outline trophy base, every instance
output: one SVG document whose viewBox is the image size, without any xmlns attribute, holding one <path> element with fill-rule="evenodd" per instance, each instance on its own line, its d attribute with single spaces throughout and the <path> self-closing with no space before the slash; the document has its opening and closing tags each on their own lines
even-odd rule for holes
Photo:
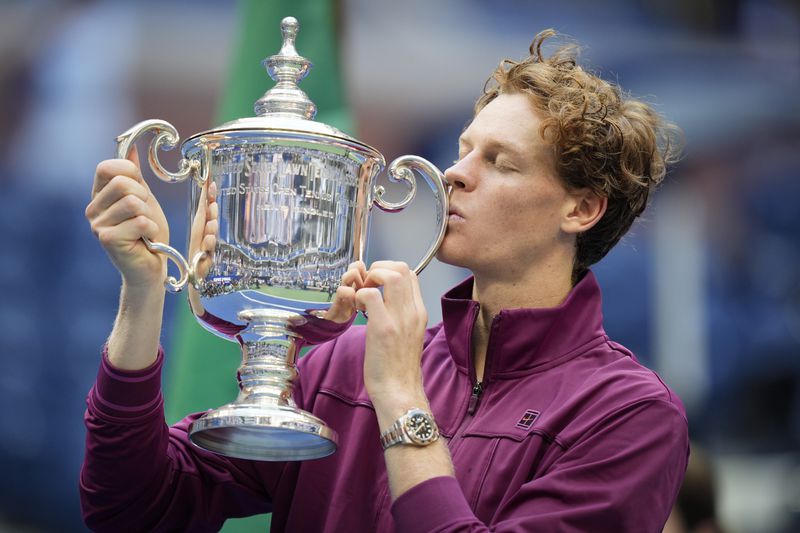
<svg viewBox="0 0 800 533">
<path fill-rule="evenodd" d="M 189 439 L 197 446 L 226 456 L 243 459 L 267 461 L 295 461 L 321 458 L 335 453 L 337 445 L 337 434 L 320 419 L 306 412 L 287 405 L 268 405 L 249 403 L 232 403 L 210 411 L 193 422 L 189 429 Z"/>
</svg>

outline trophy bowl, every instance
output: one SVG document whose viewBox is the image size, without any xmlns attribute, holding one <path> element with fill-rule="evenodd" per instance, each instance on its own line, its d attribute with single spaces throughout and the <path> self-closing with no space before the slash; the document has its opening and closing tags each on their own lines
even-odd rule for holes
<svg viewBox="0 0 800 533">
<path fill-rule="evenodd" d="M 145 132 L 153 133 L 147 157 L 155 176 L 172 183 L 191 179 L 189 210 L 190 233 L 186 258 L 172 247 L 144 239 L 150 251 L 167 255 L 179 268 L 180 278 L 168 277 L 164 284 L 171 293 L 187 288 L 190 306 L 199 323 L 210 332 L 240 344 L 243 359 L 237 373 L 240 394 L 233 402 L 205 413 L 189 427 L 190 441 L 205 449 L 232 457 L 259 460 L 303 460 L 324 457 L 336 451 L 337 434 L 320 419 L 296 407 L 292 399 L 292 384 L 297 374 L 295 362 L 300 346 L 328 341 L 345 331 L 351 322 L 340 324 L 323 318 L 350 263 L 364 258 L 372 206 L 392 213 L 403 209 L 416 197 L 416 175 L 421 175 L 434 194 L 438 227 L 426 253 L 414 270 L 419 273 L 434 256 L 446 232 L 449 193 L 441 171 L 426 160 L 412 155 L 395 159 L 387 169 L 389 180 L 406 184 L 406 196 L 396 204 L 383 198 L 384 189 L 374 182 L 386 163 L 380 152 L 332 127 L 313 120 L 317 109 L 297 84 L 308 73 L 312 63 L 297 54 L 294 43 L 300 25 L 290 16 L 280 23 L 284 42 L 279 53 L 263 61 L 276 85 L 255 103 L 256 116 L 228 122 L 217 128 L 190 136 L 181 146 L 182 157 L 177 172 L 166 171 L 158 160 L 158 152 L 176 147 L 179 137 L 173 125 L 157 119 L 140 122 L 117 138 L 118 157 L 125 158 L 134 142 Z M 200 251 L 202 234 L 194 229 L 205 227 L 211 182 L 217 187 L 218 230 L 214 252 Z"/>
</svg>

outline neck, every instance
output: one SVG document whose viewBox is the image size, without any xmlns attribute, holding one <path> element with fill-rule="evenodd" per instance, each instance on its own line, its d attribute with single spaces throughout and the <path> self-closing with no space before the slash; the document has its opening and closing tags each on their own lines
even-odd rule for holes
<svg viewBox="0 0 800 533">
<path fill-rule="evenodd" d="M 557 268 L 541 268 L 514 272 L 512 276 L 488 276 L 475 273 L 472 298 L 480 304 L 480 311 L 473 329 L 473 356 L 478 380 L 482 379 L 490 328 L 494 318 L 502 309 L 523 308 L 545 308 L 558 306 L 564 301 L 572 288 L 572 279 L 571 270 L 561 265 Z"/>
<path fill-rule="evenodd" d="M 562 303 L 572 289 L 572 281 L 571 270 L 565 269 L 545 269 L 528 275 L 507 279 L 474 275 L 473 299 L 480 303 L 482 315 L 491 319 L 503 309 L 516 308 L 544 308 L 557 306 Z"/>
</svg>

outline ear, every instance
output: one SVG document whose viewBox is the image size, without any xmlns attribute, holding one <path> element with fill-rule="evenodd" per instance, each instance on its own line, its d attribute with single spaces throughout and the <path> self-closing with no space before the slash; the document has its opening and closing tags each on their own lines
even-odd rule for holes
<svg viewBox="0 0 800 533">
<path fill-rule="evenodd" d="M 567 212 L 561 223 L 561 228 L 565 233 L 577 235 L 590 229 L 602 218 L 606 211 L 608 203 L 607 197 L 600 195 L 588 188 L 582 188 L 569 193 L 569 201 L 566 207 Z"/>
</svg>

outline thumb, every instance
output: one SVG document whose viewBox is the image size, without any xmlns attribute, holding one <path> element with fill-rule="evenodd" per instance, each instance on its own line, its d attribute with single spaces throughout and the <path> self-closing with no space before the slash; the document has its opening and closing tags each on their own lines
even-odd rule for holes
<svg viewBox="0 0 800 533">
<path fill-rule="evenodd" d="M 141 169 L 141 167 L 137 145 L 133 144 L 132 143 L 125 158 L 126 159 L 134 164 L 137 170 L 135 177 L 149 192 L 150 190 L 149 185 L 145 179 Z"/>
<path fill-rule="evenodd" d="M 137 146 L 134 144 L 132 144 L 126 156 L 126 159 L 132 162 L 137 168 L 137 169 L 141 170 L 141 168 Z"/>
</svg>

